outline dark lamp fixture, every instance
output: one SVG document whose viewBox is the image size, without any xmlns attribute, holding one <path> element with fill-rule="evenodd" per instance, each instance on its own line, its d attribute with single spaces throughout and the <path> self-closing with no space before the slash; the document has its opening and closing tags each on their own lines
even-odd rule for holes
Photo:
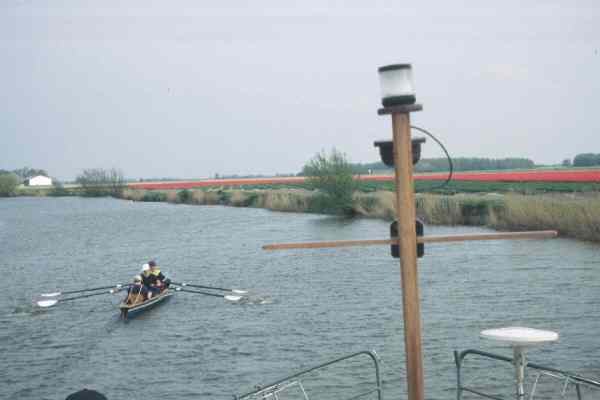
<svg viewBox="0 0 600 400">
<path fill-rule="evenodd" d="M 383 163 L 387 166 L 394 167 L 393 145 L 393 141 L 375 141 L 374 145 L 379 148 L 381 158 Z M 420 137 L 411 139 L 412 151 L 412 159 L 413 165 L 419 161 L 421 153 L 421 144 L 427 140 L 424 138 Z"/>
<path fill-rule="evenodd" d="M 396 64 L 392 65 L 384 66 L 378 69 L 380 81 L 382 100 L 383 107 L 390 107 L 394 106 L 414 104 L 416 100 L 414 87 L 413 83 L 412 68 L 410 64 Z"/>
</svg>

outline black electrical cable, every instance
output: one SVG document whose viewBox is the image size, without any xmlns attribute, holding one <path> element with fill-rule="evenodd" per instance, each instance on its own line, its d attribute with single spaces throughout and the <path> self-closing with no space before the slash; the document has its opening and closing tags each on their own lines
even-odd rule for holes
<svg viewBox="0 0 600 400">
<path fill-rule="evenodd" d="M 452 159 L 443 144 L 432 134 L 426 130 L 422 128 L 415 126 L 411 125 L 410 127 L 427 135 L 437 143 L 442 149 L 446 155 L 449 163 L 449 173 L 448 177 L 445 182 L 438 186 L 434 186 L 434 187 L 429 189 L 439 189 L 447 185 L 451 181 L 453 173 L 453 166 Z"/>
</svg>

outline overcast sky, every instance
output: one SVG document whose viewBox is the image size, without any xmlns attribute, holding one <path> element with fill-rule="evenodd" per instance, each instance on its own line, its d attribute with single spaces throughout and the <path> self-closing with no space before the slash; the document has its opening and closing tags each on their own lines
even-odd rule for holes
<svg viewBox="0 0 600 400">
<path fill-rule="evenodd" d="M 268 174 L 296 172 L 321 149 L 339 148 L 353 162 L 372 162 L 380 160 L 372 141 L 391 138 L 391 118 L 376 115 L 380 102 L 377 67 L 393 63 L 412 63 L 417 98 L 425 110 L 411 115 L 412 122 L 435 133 L 454 157 L 527 157 L 538 163 L 557 163 L 583 152 L 600 153 L 600 1 L 324 1 L 314 0 L 292 1 L 117 1 L 1 0 L 0 9 L 0 169 L 43 168 L 58 179 L 71 180 L 85 168 L 121 168 L 127 178 L 171 177 L 194 178 L 225 174 Z M 422 157 L 442 156 L 433 141 L 427 141 Z"/>
</svg>

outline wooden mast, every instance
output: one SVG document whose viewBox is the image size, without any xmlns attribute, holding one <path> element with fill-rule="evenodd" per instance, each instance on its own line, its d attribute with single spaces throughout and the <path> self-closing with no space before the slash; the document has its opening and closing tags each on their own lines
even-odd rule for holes
<svg viewBox="0 0 600 400">
<path fill-rule="evenodd" d="M 392 113 L 396 192 L 396 212 L 398 227 L 398 236 L 402 293 L 403 300 L 404 338 L 405 346 L 408 396 L 408 400 L 424 400 L 424 385 L 421 344 L 421 324 L 417 266 L 415 218 L 416 219 L 413 178 L 412 149 L 410 127 L 410 118 L 408 112 Z"/>
</svg>

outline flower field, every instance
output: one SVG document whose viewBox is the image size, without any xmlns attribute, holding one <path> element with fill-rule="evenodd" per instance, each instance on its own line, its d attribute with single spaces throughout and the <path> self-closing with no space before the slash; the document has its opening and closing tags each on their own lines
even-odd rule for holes
<svg viewBox="0 0 600 400">
<path fill-rule="evenodd" d="M 453 175 L 453 180 L 466 181 L 506 182 L 600 182 L 600 170 L 534 170 L 530 171 L 495 172 L 467 173 L 457 173 Z M 435 174 L 433 175 L 422 175 L 414 177 L 417 180 L 445 180 L 448 174 Z"/>
<path fill-rule="evenodd" d="M 216 179 L 192 181 L 153 182 L 129 183 L 127 187 L 134 189 L 159 190 L 187 189 L 209 187 L 238 186 L 276 185 L 279 184 L 302 184 L 306 181 L 304 177 L 276 177 L 272 178 L 252 178 L 230 179 Z"/>
<path fill-rule="evenodd" d="M 534 182 L 563 183 L 567 182 L 578 183 L 600 183 L 600 169 L 590 170 L 573 170 L 538 170 L 522 171 L 454 173 L 452 180 L 457 181 L 488 182 Z M 208 180 L 160 182 L 151 182 L 129 183 L 128 187 L 134 189 L 157 190 L 173 190 L 210 187 L 239 186 L 284 185 L 301 185 L 305 183 L 305 177 L 275 177 L 271 178 L 212 179 Z M 363 175 L 355 178 L 363 182 L 393 182 L 393 175 Z M 441 174 L 425 174 L 415 175 L 415 181 L 444 181 L 447 177 L 447 173 Z"/>
</svg>

